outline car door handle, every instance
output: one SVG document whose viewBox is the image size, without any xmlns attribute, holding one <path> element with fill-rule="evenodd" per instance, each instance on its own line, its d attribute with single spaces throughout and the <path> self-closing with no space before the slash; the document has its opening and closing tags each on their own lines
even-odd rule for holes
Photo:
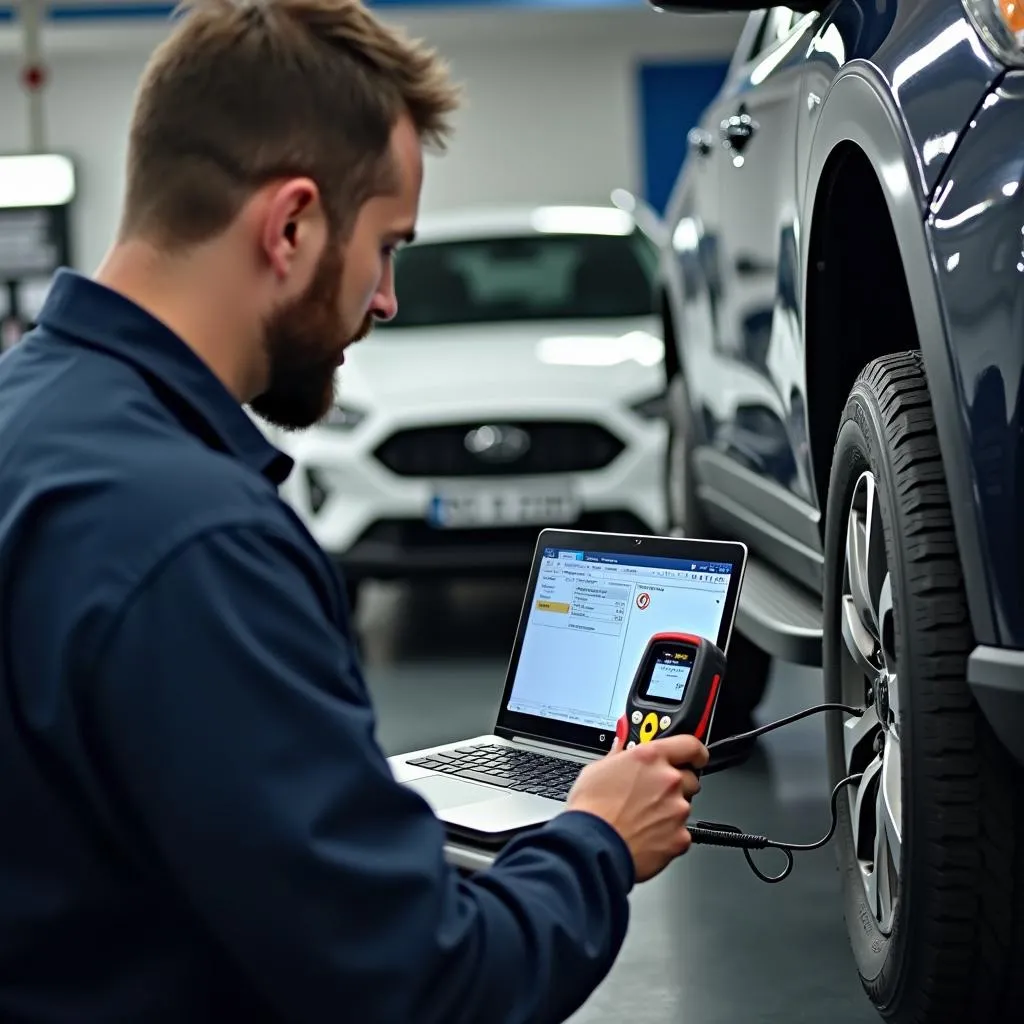
<svg viewBox="0 0 1024 1024">
<path fill-rule="evenodd" d="M 720 131 L 723 142 L 727 147 L 738 153 L 742 152 L 757 132 L 759 127 L 749 114 L 743 110 L 723 120 L 720 126 Z"/>
<path fill-rule="evenodd" d="M 711 153 L 713 146 L 713 135 L 709 132 L 703 129 L 695 127 L 690 130 L 687 135 L 688 146 L 700 156 L 705 157 Z"/>
</svg>

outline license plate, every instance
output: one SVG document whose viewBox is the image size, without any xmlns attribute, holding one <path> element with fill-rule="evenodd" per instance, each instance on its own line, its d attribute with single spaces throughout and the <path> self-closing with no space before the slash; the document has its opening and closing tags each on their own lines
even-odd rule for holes
<svg viewBox="0 0 1024 1024">
<path fill-rule="evenodd" d="M 578 508 L 572 496 L 563 489 L 493 488 L 482 487 L 463 490 L 444 489 L 434 494 L 428 506 L 427 519 L 434 527 L 450 529 L 495 526 L 562 524 L 574 522 L 578 516 Z"/>
</svg>

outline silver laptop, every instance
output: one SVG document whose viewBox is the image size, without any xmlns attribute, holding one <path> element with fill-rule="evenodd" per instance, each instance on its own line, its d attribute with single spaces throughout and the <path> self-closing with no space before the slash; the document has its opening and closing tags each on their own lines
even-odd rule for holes
<svg viewBox="0 0 1024 1024">
<path fill-rule="evenodd" d="M 562 811 L 570 787 L 583 766 L 608 752 L 639 660 L 652 634 L 665 631 L 693 632 L 713 640 L 727 653 L 747 557 L 745 544 L 674 538 L 546 529 L 540 533 L 493 732 L 388 758 L 395 777 L 421 794 L 454 837 L 480 845 L 499 846 L 523 830 L 540 825 Z"/>
</svg>

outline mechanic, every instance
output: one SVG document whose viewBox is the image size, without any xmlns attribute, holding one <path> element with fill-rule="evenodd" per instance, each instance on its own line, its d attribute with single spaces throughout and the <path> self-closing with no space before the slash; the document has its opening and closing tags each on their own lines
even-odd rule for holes
<svg viewBox="0 0 1024 1024">
<path fill-rule="evenodd" d="M 465 880 L 443 860 L 443 828 L 423 800 L 395 782 L 374 737 L 375 719 L 351 638 L 347 607 L 333 567 L 276 493 L 290 466 L 249 417 L 245 406 L 285 429 L 301 429 L 327 413 L 343 348 L 396 311 L 390 255 L 415 229 L 426 145 L 443 146 L 459 96 L 438 56 L 381 25 L 357 0 L 200 0 L 185 12 L 144 73 L 131 124 L 125 204 L 115 243 L 93 278 L 62 270 L 31 333 L 0 360 L 0 822 L 0 1020 L 20 1024 L 142 1022 L 547 1022 L 569 1017 L 606 975 L 625 936 L 630 888 L 656 874 L 690 845 L 686 822 L 698 778 L 674 765 L 705 765 L 708 751 L 691 736 L 615 752 L 584 770 L 561 817 L 510 844 L 491 869 Z"/>
</svg>

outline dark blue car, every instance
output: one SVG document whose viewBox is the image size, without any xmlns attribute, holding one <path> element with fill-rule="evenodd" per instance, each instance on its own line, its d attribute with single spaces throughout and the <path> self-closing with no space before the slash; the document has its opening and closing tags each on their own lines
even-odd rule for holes
<svg viewBox="0 0 1024 1024">
<path fill-rule="evenodd" d="M 688 137 L 688 154 L 667 207 L 659 293 L 665 328 L 671 433 L 667 486 L 674 529 L 744 540 L 752 551 L 731 675 L 750 712 L 763 691 L 770 655 L 823 667 L 826 699 L 868 710 L 828 715 L 830 782 L 861 776 L 841 795 L 837 842 L 848 932 L 865 991 L 885 1018 L 907 1024 L 1021 1021 L 1024 1008 L 1024 257 L 1024 0 L 821 0 L 751 12 L 720 92 Z M 663 16 L 666 31 L 688 32 L 692 10 L 750 10 L 751 3 L 681 0 Z"/>
</svg>

